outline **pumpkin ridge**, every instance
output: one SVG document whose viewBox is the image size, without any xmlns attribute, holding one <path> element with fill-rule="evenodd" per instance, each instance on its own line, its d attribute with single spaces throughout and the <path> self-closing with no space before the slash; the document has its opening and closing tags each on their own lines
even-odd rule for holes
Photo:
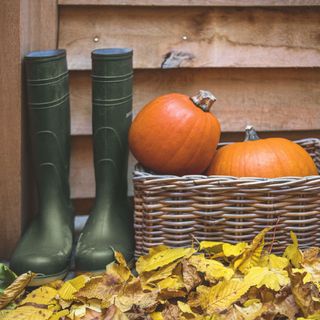
<svg viewBox="0 0 320 320">
<path fill-rule="evenodd" d="M 302 160 L 302 164 L 307 164 L 307 168 L 303 167 L 303 169 L 309 173 L 312 172 L 313 174 L 318 175 L 318 171 L 316 166 L 311 156 L 310 157 L 308 160 L 309 161 L 306 161 L 305 156 L 305 151 L 301 146 L 297 145 L 300 148 L 297 148 L 297 152 L 299 152 L 300 158 Z M 311 161 L 310 159 L 311 157 Z M 311 174 L 307 174 L 309 175 Z"/>
<path fill-rule="evenodd" d="M 271 158 L 269 158 L 269 162 L 271 159 L 272 161 L 271 165 L 272 169 L 276 171 L 276 173 L 272 172 L 268 173 L 268 178 L 273 178 L 281 176 L 281 172 L 285 172 L 286 171 L 286 167 L 283 166 L 282 162 L 280 157 L 279 150 L 275 151 L 274 147 L 272 145 L 273 138 L 266 138 L 268 139 L 263 139 L 264 147 L 267 151 L 268 149 L 268 154 L 272 155 L 273 156 L 272 160 Z M 282 155 L 285 156 L 287 155 L 280 149 L 282 151 Z M 268 168 L 270 165 L 269 163 Z"/>
<path fill-rule="evenodd" d="M 188 161 L 186 163 L 186 167 L 190 167 L 190 166 L 194 161 L 195 157 L 196 159 L 199 153 L 203 153 L 203 148 L 205 149 L 204 151 L 206 151 L 205 143 L 204 139 L 201 139 L 201 143 L 199 144 L 197 149 L 189 159 L 187 159 Z M 202 129 L 200 136 L 204 135 L 203 134 L 203 132 L 207 132 L 208 131 L 203 129 L 207 129 L 208 125 L 207 126 L 208 122 L 210 126 L 210 119 L 209 122 L 207 117 L 205 117 L 205 122 L 206 126 L 204 126 L 203 124 Z"/>
<path fill-rule="evenodd" d="M 193 130 L 197 130 L 197 125 L 201 119 L 200 117 L 197 117 L 197 119 L 192 126 L 191 129 L 181 145 L 180 145 L 178 149 L 177 148 L 168 162 L 167 160 L 167 166 L 171 166 L 169 165 L 172 164 L 173 161 L 174 163 L 179 155 L 179 152 L 185 148 L 186 145 L 187 147 L 189 143 L 188 141 L 192 135 Z M 190 158 L 185 159 L 188 160 L 183 164 L 180 165 L 184 167 L 188 162 Z M 200 127 L 203 129 L 203 126 Z M 200 110 L 201 112 L 201 109 Z"/>
</svg>

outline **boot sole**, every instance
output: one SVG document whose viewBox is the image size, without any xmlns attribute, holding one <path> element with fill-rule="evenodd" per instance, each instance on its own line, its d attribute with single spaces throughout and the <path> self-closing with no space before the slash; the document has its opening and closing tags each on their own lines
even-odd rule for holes
<svg viewBox="0 0 320 320">
<path fill-rule="evenodd" d="M 37 287 L 48 284 L 49 283 L 57 280 L 61 280 L 65 278 L 67 275 L 68 274 L 68 270 L 67 270 L 62 271 L 62 272 L 50 275 L 39 274 L 34 278 L 31 281 L 28 286 L 29 287 Z"/>
</svg>

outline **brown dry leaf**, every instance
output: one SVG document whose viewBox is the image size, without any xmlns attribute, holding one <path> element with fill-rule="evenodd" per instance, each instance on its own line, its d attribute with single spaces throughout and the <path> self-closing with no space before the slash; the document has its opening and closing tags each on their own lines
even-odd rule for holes
<svg viewBox="0 0 320 320">
<path fill-rule="evenodd" d="M 291 283 L 291 288 L 292 292 L 295 302 L 302 311 L 305 317 L 315 313 L 316 312 L 320 311 L 320 295 L 319 291 L 315 285 L 311 282 L 307 283 L 303 283 L 304 274 L 298 273 L 290 273 Z"/>
<path fill-rule="evenodd" d="M 139 279 L 135 279 L 135 280 L 127 284 L 126 285 L 121 293 L 115 298 L 114 303 L 117 308 L 122 312 L 126 312 L 134 308 L 144 312 L 149 312 L 147 313 L 153 312 L 159 303 L 158 296 L 158 291 L 156 290 L 149 292 L 144 292 Z"/>
<path fill-rule="evenodd" d="M 179 319 L 180 311 L 178 306 L 173 304 L 167 304 L 162 312 L 163 319 L 166 320 L 175 320 Z"/>
<path fill-rule="evenodd" d="M 184 285 L 188 292 L 195 288 L 197 286 L 201 283 L 201 279 L 198 273 L 196 268 L 189 263 L 189 261 L 185 260 L 182 263 L 182 276 Z"/>
<path fill-rule="evenodd" d="M 31 272 L 28 272 L 23 274 L 18 277 L 5 289 L 4 290 L 0 296 L 0 309 L 4 308 L 6 306 L 20 295 L 28 285 L 32 279 L 36 276 L 36 274 Z"/>
<path fill-rule="evenodd" d="M 115 305 L 111 305 L 107 310 L 103 318 L 103 320 L 128 320 L 128 317 L 118 309 Z"/>
<path fill-rule="evenodd" d="M 307 273 L 305 277 L 304 278 L 304 283 L 309 282 L 313 282 L 320 290 L 320 260 L 318 254 L 319 256 L 319 248 L 310 248 L 304 252 L 303 253 L 303 261 L 301 262 L 302 270 L 302 271 Z"/>
<path fill-rule="evenodd" d="M 280 299 L 276 297 L 276 299 L 273 304 L 269 303 L 268 308 L 269 312 L 273 312 L 274 315 L 281 315 L 286 317 L 290 320 L 294 320 L 296 319 L 296 315 L 299 313 L 299 309 L 295 302 L 294 296 L 291 294 L 282 299 Z"/>
<path fill-rule="evenodd" d="M 263 305 L 260 301 L 256 301 L 256 302 L 250 304 L 246 306 L 241 307 L 236 304 L 234 305 L 235 313 L 235 318 L 233 319 L 246 320 L 254 320 L 261 316 L 267 309 L 267 307 Z"/>
<path fill-rule="evenodd" d="M 96 277 L 87 282 L 83 288 L 78 291 L 79 292 L 73 295 L 79 299 L 85 301 L 89 299 L 96 299 L 100 300 L 104 307 L 107 307 L 112 304 L 115 297 L 120 293 L 124 286 L 124 284 L 119 276 L 115 274 L 111 275 L 107 273 L 100 277 Z"/>
</svg>

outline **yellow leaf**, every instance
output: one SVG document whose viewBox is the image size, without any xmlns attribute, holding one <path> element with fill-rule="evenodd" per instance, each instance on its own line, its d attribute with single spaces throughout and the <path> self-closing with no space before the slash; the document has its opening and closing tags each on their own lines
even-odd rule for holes
<svg viewBox="0 0 320 320">
<path fill-rule="evenodd" d="M 227 257 L 233 256 L 236 257 L 242 254 L 248 246 L 248 244 L 244 242 L 241 242 L 234 245 L 226 243 L 223 244 L 222 247 L 224 255 Z"/>
<path fill-rule="evenodd" d="M 296 236 L 294 233 L 295 232 L 290 231 L 290 236 L 293 242 L 294 243 L 287 246 L 289 247 L 286 248 L 283 256 L 287 258 L 292 264 L 295 268 L 299 268 L 303 258 L 302 252 L 299 250 L 297 237 Z"/>
<path fill-rule="evenodd" d="M 56 298 L 58 291 L 50 287 L 44 286 L 38 288 L 34 290 L 26 296 L 26 298 L 21 301 L 20 305 L 25 305 L 23 304 L 31 303 L 37 305 L 47 305 L 53 304 L 53 300 Z"/>
<path fill-rule="evenodd" d="M 238 279 L 232 279 L 230 280 L 225 280 L 221 281 L 213 287 L 207 289 L 200 286 L 196 289 L 199 293 L 200 297 L 199 297 L 202 308 L 206 310 L 208 314 L 221 312 L 225 310 L 231 305 L 241 298 L 249 289 L 250 287 L 245 281 Z"/>
<path fill-rule="evenodd" d="M 48 320 L 52 315 L 54 310 L 42 308 L 37 308 L 33 306 L 21 306 L 7 314 L 5 319 L 8 320 Z"/>
<path fill-rule="evenodd" d="M 180 310 L 183 314 L 187 314 L 195 316 L 197 315 L 192 311 L 190 306 L 187 304 L 180 301 L 178 301 L 177 304 Z"/>
<path fill-rule="evenodd" d="M 77 277 L 65 282 L 62 286 L 58 291 L 59 296 L 61 299 L 68 300 L 73 300 L 74 298 L 74 294 L 80 290 L 81 288 L 85 286 L 86 282 L 87 282 L 91 279 L 87 276 L 85 275 L 81 275 Z"/>
<path fill-rule="evenodd" d="M 184 288 L 184 284 L 181 278 L 177 276 L 174 275 L 172 276 L 162 280 L 157 284 L 161 292 L 161 290 L 163 290 L 167 289 L 172 290 L 177 290 L 183 288 Z"/>
<path fill-rule="evenodd" d="M 264 238 L 265 234 L 272 228 L 265 228 L 254 238 L 251 244 L 248 248 L 246 248 L 242 255 L 237 259 L 235 260 L 234 264 L 234 268 L 235 270 L 239 269 L 243 274 L 247 273 L 250 268 L 259 264 L 260 259 L 261 255 L 264 245 Z"/>
<path fill-rule="evenodd" d="M 215 260 L 204 258 L 206 257 L 202 254 L 198 254 L 200 255 L 196 255 L 192 256 L 189 260 L 189 263 L 195 267 L 198 271 L 204 273 L 207 280 L 215 282 L 215 280 L 219 279 L 223 279 L 222 278 L 227 280 L 231 279 L 234 274 L 234 271 L 230 268 L 226 267 L 221 263 Z"/>
<path fill-rule="evenodd" d="M 269 254 L 271 255 L 266 255 L 261 258 L 259 264 L 260 267 L 267 267 L 270 269 L 278 269 L 282 270 L 286 268 L 289 264 L 289 260 L 286 258 L 274 255 L 275 254 Z"/>
<path fill-rule="evenodd" d="M 192 254 L 196 252 L 193 248 L 176 248 L 170 249 L 162 246 L 160 251 L 156 251 L 154 248 L 147 256 L 140 256 L 136 264 L 136 268 L 137 272 L 141 274 L 141 273 L 150 271 L 155 270 L 159 268 L 169 264 L 183 257 L 189 258 Z"/>
<path fill-rule="evenodd" d="M 145 272 L 140 276 L 143 287 L 144 286 L 147 284 L 153 283 L 166 278 L 172 275 L 173 270 L 175 269 L 177 265 L 181 260 L 181 259 L 177 261 L 176 261 L 158 269 L 158 270 L 155 271 Z"/>
<path fill-rule="evenodd" d="M 250 299 L 246 301 L 243 303 L 244 308 L 245 307 L 248 307 L 254 304 L 262 302 L 258 299 Z"/>
<path fill-rule="evenodd" d="M 0 309 L 4 308 L 6 306 L 22 293 L 24 290 L 35 276 L 37 274 L 35 274 L 31 272 L 28 272 L 23 274 L 18 277 L 1 293 L 0 298 Z"/>
<path fill-rule="evenodd" d="M 59 320 L 63 319 L 63 317 L 67 316 L 69 314 L 69 310 L 62 310 L 60 311 L 59 311 L 53 314 L 49 319 L 50 320 Z"/>
<path fill-rule="evenodd" d="M 266 287 L 275 291 L 279 291 L 282 287 L 290 283 L 290 280 L 287 271 L 278 269 L 274 269 L 270 270 L 266 267 L 252 267 L 249 271 L 244 278 L 244 281 L 248 283 L 251 286 L 255 286 L 259 288 L 265 285 Z"/>
<path fill-rule="evenodd" d="M 161 312 L 154 312 L 150 314 L 152 320 L 164 320 L 164 319 Z"/>
<path fill-rule="evenodd" d="M 211 253 L 215 253 L 223 251 L 222 250 L 222 245 L 225 243 L 223 242 L 204 241 L 201 241 L 199 246 L 199 250 Z"/>
</svg>

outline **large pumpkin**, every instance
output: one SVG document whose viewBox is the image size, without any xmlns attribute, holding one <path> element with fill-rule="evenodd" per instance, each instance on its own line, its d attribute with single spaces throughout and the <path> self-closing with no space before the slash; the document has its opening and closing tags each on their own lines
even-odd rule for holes
<svg viewBox="0 0 320 320">
<path fill-rule="evenodd" d="M 286 176 L 303 176 L 318 175 L 317 169 L 311 157 L 301 146 L 289 140 L 282 138 L 274 138 L 260 139 L 252 126 L 246 127 L 246 137 L 245 141 L 224 146 L 217 151 L 207 171 L 207 175 L 222 175 L 240 177 L 253 177 L 272 178 Z"/>
<path fill-rule="evenodd" d="M 204 91 L 200 91 L 198 95 L 191 98 L 183 94 L 173 93 L 158 97 L 147 104 L 138 114 L 134 120 L 129 132 L 129 145 L 132 152 L 136 159 L 145 167 L 160 174 L 173 174 L 177 175 L 196 174 L 203 173 L 208 166 L 215 152 L 217 144 L 220 138 L 220 124 L 213 114 L 208 111 L 215 100 L 214 96 L 210 92 Z"/>
</svg>

